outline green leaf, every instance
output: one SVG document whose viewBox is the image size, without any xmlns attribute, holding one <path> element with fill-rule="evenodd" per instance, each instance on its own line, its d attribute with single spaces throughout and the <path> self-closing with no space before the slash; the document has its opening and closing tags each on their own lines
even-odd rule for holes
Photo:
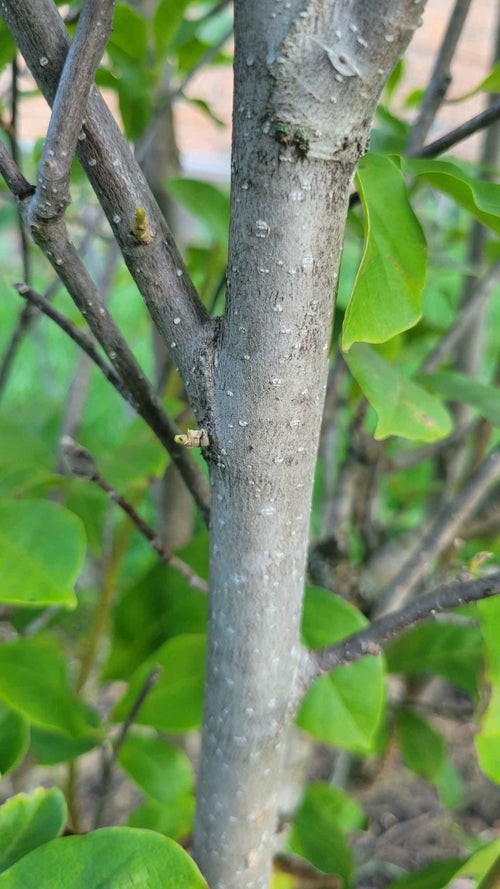
<svg viewBox="0 0 500 889">
<path fill-rule="evenodd" d="M 462 780 L 458 772 L 451 761 L 447 758 L 443 763 L 441 767 L 436 774 L 434 780 L 442 805 L 449 809 L 453 809 L 460 805 L 464 800 L 465 796 L 465 792 Z"/>
<path fill-rule="evenodd" d="M 31 851 L 57 837 L 62 831 L 66 822 L 67 814 L 65 801 L 61 792 L 55 788 L 48 790 L 38 787 L 31 796 L 21 793 L 11 798 L 0 807 L 0 872 L 4 872 Z"/>
<path fill-rule="evenodd" d="M 405 182 L 402 173 L 393 161 L 384 156 L 369 153 L 360 161 L 357 174 L 358 189 L 364 209 L 365 241 L 363 254 L 344 319 L 342 345 L 343 351 L 348 351 L 354 342 L 381 343 L 414 326 L 421 317 L 421 296 L 425 280 L 426 266 L 426 248 L 424 234 L 408 200 Z"/>
<path fill-rule="evenodd" d="M 143 17 L 125 3 L 118 3 L 115 8 L 112 33 L 109 42 L 109 49 L 117 48 L 127 56 L 137 61 L 144 61 L 147 50 L 147 26 Z"/>
<path fill-rule="evenodd" d="M 455 402 L 468 404 L 472 407 L 483 417 L 495 425 L 500 427 L 500 390 L 495 386 L 489 386 L 472 379 L 464 374 L 446 371 L 437 373 L 419 375 L 418 379 L 427 388 L 440 393 L 448 399 Z"/>
<path fill-rule="evenodd" d="M 456 873 L 456 877 L 465 876 L 477 878 L 479 882 L 478 889 L 481 889 L 482 878 L 486 875 L 489 870 L 498 860 L 500 856 L 500 839 L 496 839 L 481 848 L 472 854 Z M 489 889 L 493 886 L 496 889 L 496 881 L 492 884 L 490 883 Z M 498 871 L 496 874 L 498 878 Z"/>
<path fill-rule="evenodd" d="M 66 662 L 53 642 L 40 636 L 35 638 L 22 638 L 4 643 L 0 648 L 0 698 L 7 706 L 11 707 L 36 725 L 60 732 L 74 738 L 90 735 L 94 736 L 94 728 L 89 722 L 89 707 L 74 697 L 69 691 Z"/>
<path fill-rule="evenodd" d="M 473 217 L 500 236 L 500 215 L 498 209 L 500 205 L 500 185 L 495 183 L 469 177 L 460 167 L 448 161 L 404 159 L 404 169 L 411 175 L 416 176 L 429 185 L 447 195 Z"/>
<path fill-rule="evenodd" d="M 121 766 L 146 794 L 161 805 L 171 805 L 185 796 L 192 793 L 194 782 L 192 766 L 186 754 L 178 748 L 156 737 L 130 732 L 120 750 L 118 758 Z"/>
<path fill-rule="evenodd" d="M 73 836 L 56 839 L 36 849 L 0 876 L 0 889 L 88 889 L 166 889 L 207 889 L 206 884 L 192 860 L 185 851 L 171 840 L 149 831 L 126 828 L 107 828 L 82 836 Z"/>
<path fill-rule="evenodd" d="M 15 768 L 23 758 L 29 746 L 29 740 L 30 736 L 28 723 L 26 719 L 15 711 L 8 708 L 0 701 L 0 777 Z"/>
<path fill-rule="evenodd" d="M 162 674 L 159 681 L 147 697 L 139 712 L 135 722 L 144 725 L 149 725 L 161 730 L 176 732 L 182 732 L 193 728 L 197 728 L 201 725 L 206 641 L 203 635 L 180 635 L 166 642 L 157 652 L 136 671 L 124 696 L 118 703 L 113 713 L 113 720 L 118 721 L 123 720 L 128 714 L 142 688 L 149 670 L 154 666 L 162 667 Z"/>
<path fill-rule="evenodd" d="M 428 623 L 419 626 L 409 631 L 392 643 L 386 651 L 388 669 L 392 672 L 410 675 L 426 675 L 436 673 L 474 697 L 478 692 L 478 676 L 483 660 L 483 643 L 480 631 L 474 627 L 442 623 Z"/>
<path fill-rule="evenodd" d="M 0 497 L 4 498 L 9 495 L 17 496 L 32 485 L 42 482 L 53 475 L 53 451 L 35 432 L 22 424 L 4 416 L 0 420 L 0 440 L 2 444 L 0 451 Z"/>
<path fill-rule="evenodd" d="M 326 647 L 332 645 L 368 625 L 368 619 L 352 604 L 328 591 L 318 587 L 308 586 L 305 592 L 301 630 L 304 644 L 313 649 Z"/>
<path fill-rule="evenodd" d="M 49 502 L 24 500 L 0 503 L 0 600 L 4 603 L 37 607 L 47 605 L 74 608 L 77 603 L 73 588 L 82 568 L 85 551 L 85 538 L 82 524 L 79 519 L 63 507 Z"/>
<path fill-rule="evenodd" d="M 133 422 L 128 426 L 122 439 L 113 448 L 111 452 L 107 449 L 104 458 L 98 461 L 100 470 L 105 478 L 121 491 L 128 489 L 132 486 L 145 483 L 162 474 L 166 467 L 169 458 L 163 447 L 142 420 Z"/>
<path fill-rule="evenodd" d="M 69 762 L 83 755 L 102 743 L 101 733 L 89 731 L 81 737 L 70 737 L 66 734 L 59 731 L 43 729 L 34 725 L 31 728 L 31 742 L 30 747 L 39 765 L 54 765 L 64 762 Z M 89 720 L 90 726 L 94 727 L 97 720 Z"/>
<path fill-rule="evenodd" d="M 407 874 L 391 883 L 388 889 L 444 889 L 448 886 L 450 881 L 457 872 L 463 862 L 463 859 L 454 858 L 450 858 L 443 861 L 435 862 L 416 872 Z"/>
<path fill-rule="evenodd" d="M 382 658 L 367 657 L 356 663 L 335 669 L 328 675 L 317 680 L 307 694 L 300 708 L 297 718 L 298 725 L 320 740 L 359 754 L 365 754 L 372 750 L 376 742 L 385 696 L 384 671 Z M 330 593 L 316 588 L 308 588 L 304 602 L 303 635 L 305 643 L 312 647 L 325 647 L 366 626 L 366 618 L 353 606 Z"/>
<path fill-rule="evenodd" d="M 194 216 L 202 222 L 214 240 L 227 250 L 229 223 L 229 196 L 224 192 L 210 183 L 186 178 L 170 178 L 168 182 L 168 189 L 172 196 L 191 212 Z"/>
<path fill-rule="evenodd" d="M 410 380 L 383 358 L 373 349 L 363 344 L 356 344 L 345 357 L 350 370 L 366 397 L 377 413 L 378 421 L 374 437 L 378 439 L 383 439 L 391 435 L 397 435 L 409 439 L 430 442 L 448 435 L 452 428 L 452 421 L 447 411 L 438 399 Z"/>
<path fill-rule="evenodd" d="M 3 21 L 0 21 L 0 71 L 2 71 L 7 65 L 13 61 L 16 53 L 16 45 L 7 27 Z"/>
<path fill-rule="evenodd" d="M 440 733 L 426 720 L 418 714 L 408 708 L 400 707 L 395 710 L 394 716 L 403 760 L 408 767 L 418 775 L 434 782 L 445 761 L 446 753 L 444 741 Z"/>
<path fill-rule="evenodd" d="M 189 0 L 162 0 L 158 4 L 156 8 L 153 20 L 153 31 L 157 60 L 161 62 L 167 52 L 173 39 L 183 20 L 185 10 L 188 4 Z"/>
<path fill-rule="evenodd" d="M 492 683 L 487 708 L 481 720 L 481 728 L 475 738 L 475 742 L 480 766 L 484 773 L 494 781 L 500 783 L 500 675 Z"/>
<path fill-rule="evenodd" d="M 167 805 L 161 805 L 149 798 L 128 817 L 127 825 L 131 827 L 145 828 L 156 831 L 177 840 L 185 838 L 191 834 L 195 808 L 195 800 L 194 795 L 186 795 L 173 801 Z"/>
<path fill-rule="evenodd" d="M 124 592 L 114 612 L 110 656 L 102 674 L 105 680 L 128 679 L 144 660 L 170 638 L 185 633 L 196 634 L 205 632 L 208 603 L 207 596 L 190 588 L 185 578 L 172 568 L 156 562 L 155 566 L 149 570 Z M 208 577 L 208 539 L 206 534 L 200 534 L 177 554 L 203 577 Z"/>
<path fill-rule="evenodd" d="M 288 843 L 289 847 L 292 851 L 308 860 L 314 867 L 325 873 L 339 875 L 343 879 L 345 888 L 352 885 L 352 863 L 351 854 L 345 838 L 346 829 L 340 816 L 347 799 L 340 799 L 337 791 L 325 784 L 318 783 L 308 785 L 298 809 L 294 817 Z M 358 828 L 363 822 L 363 814 L 358 806 L 356 812 L 353 808 L 349 817 L 350 824 Z M 338 808 L 339 800 L 341 804 L 340 811 Z"/>
</svg>

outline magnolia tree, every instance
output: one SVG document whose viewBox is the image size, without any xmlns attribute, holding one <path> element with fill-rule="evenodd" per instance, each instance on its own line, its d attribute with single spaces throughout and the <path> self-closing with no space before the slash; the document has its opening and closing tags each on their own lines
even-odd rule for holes
<svg viewBox="0 0 500 889">
<path fill-rule="evenodd" d="M 136 9 L 107 0 L 85 0 L 78 15 L 64 20 L 52 0 L 1 0 L 6 62 L 12 62 L 16 90 L 21 56 L 53 111 L 32 175 L 21 172 L 16 131 L 17 91 L 0 153 L 2 174 L 18 205 L 25 277 L 16 290 L 28 301 L 1 364 L 3 393 L 18 343 L 40 310 L 71 336 L 143 422 L 130 449 L 86 432 L 82 412 L 63 426 L 60 475 L 32 443 L 21 417 L 3 421 L 8 470 L 0 508 L 6 535 L 0 557 L 6 640 L 0 650 L 0 726 L 5 770 L 19 776 L 27 750 L 42 764 L 69 762 L 66 803 L 57 789 L 15 796 L 3 806 L 6 837 L 0 887 L 53 885 L 54 871 L 67 887 L 125 886 L 265 889 L 276 857 L 275 887 L 292 887 L 301 860 L 310 880 L 325 872 L 352 886 L 352 863 L 345 834 L 364 823 L 356 804 L 327 784 L 307 787 L 283 852 L 276 840 L 286 741 L 294 720 L 312 736 L 357 755 L 383 750 L 385 644 L 428 616 L 500 593 L 500 573 L 479 570 L 484 544 L 499 527 L 492 496 L 500 465 L 494 430 L 500 411 L 492 380 L 495 353 L 487 338 L 485 307 L 499 272 L 484 231 L 500 232 L 498 188 L 469 168 L 433 158 L 499 117 L 498 103 L 440 141 L 422 147 L 449 80 L 449 65 L 469 4 L 458 2 L 412 131 L 387 108 L 401 69 L 397 65 L 424 13 L 420 0 L 236 0 L 234 11 L 234 96 L 229 248 L 224 236 L 225 197 L 210 186 L 173 178 L 168 190 L 217 233 L 210 246 L 179 252 L 164 216 L 173 219 L 161 176 L 176 159 L 168 124 L 171 105 L 201 64 L 221 57 L 228 24 L 206 36 L 230 4 L 158 2 Z M 495 694 L 482 728 L 479 750 L 484 770 L 496 780 L 500 777 L 494 745 L 499 730 L 494 639 L 500 616 L 495 598 L 468 610 L 460 623 L 424 624 L 388 649 L 388 669 L 397 673 L 437 672 L 474 694 L 485 656 Z M 147 377 L 126 336 L 126 312 L 106 300 L 105 279 L 72 240 L 88 209 L 83 197 L 67 219 L 72 169 L 76 191 L 83 189 L 76 153 L 156 330 L 157 386 Z M 98 746 L 104 752 L 93 827 L 103 824 L 112 769 L 117 760 L 147 797 L 124 826 L 58 839 L 69 809 L 72 831 L 81 833 L 76 758 Z M 186 489 L 209 530 L 209 584 L 205 579 L 203 533 L 174 555 L 168 534 L 157 533 L 158 497 L 140 510 L 137 502 L 164 464 L 165 451 L 170 461 L 165 490 L 183 480 L 183 493 L 166 507 L 176 526 L 187 516 Z M 450 768 L 440 736 L 422 716 L 401 707 L 396 718 L 403 755 L 450 798 Z M 409 200 L 410 186 L 440 249 L 449 248 L 453 298 L 425 304 L 426 240 Z M 86 323 L 36 290 L 27 232 L 44 254 Z M 104 725 L 85 699 L 86 680 L 95 681 L 127 680 L 128 686 Z M 191 857 L 174 841 L 189 837 L 193 812 L 191 765 L 174 734 L 202 725 Z M 349 205 L 353 230 L 364 225 L 364 250 L 354 282 L 355 248 L 347 249 L 340 289 L 342 330 L 331 326 Z M 83 633 L 68 631 L 82 654 L 70 680 L 61 648 L 77 576 Z M 491 882 L 500 849 L 492 842 L 477 860 L 450 863 L 439 887 L 460 871 Z M 443 569 L 431 585 L 429 572 L 461 533 L 472 542 L 447 579 Z M 127 553 L 129 530 L 136 527 L 157 553 L 154 567 Z M 93 81 L 117 91 L 126 135 L 137 144 L 134 155 Z M 468 257 L 466 291 L 459 295 L 466 218 L 475 219 L 476 253 Z M 428 483 L 398 492 L 386 479 L 423 468 Z M 100 552 L 98 579 L 81 574 L 84 524 L 94 565 Z M 321 477 L 312 543 L 308 532 L 318 449 Z M 116 263 L 116 252 L 98 216 L 88 227 Z M 117 527 L 101 519 L 106 495 L 127 518 Z M 445 219 L 452 201 L 461 208 L 460 223 L 436 225 L 432 199 Z M 367 153 L 376 106 L 390 75 L 380 126 Z M 482 528 L 467 532 L 480 502 L 490 504 Z M 185 395 L 195 420 L 173 421 Z M 496 67 L 481 88 L 498 88 Z M 456 654 L 467 647 L 475 654 L 468 664 Z M 394 436 L 424 444 L 394 446 Z M 303 601 L 307 567 L 313 584 Z M 491 141 L 484 176 L 494 164 Z M 463 346 L 467 330 L 476 350 Z"/>
</svg>

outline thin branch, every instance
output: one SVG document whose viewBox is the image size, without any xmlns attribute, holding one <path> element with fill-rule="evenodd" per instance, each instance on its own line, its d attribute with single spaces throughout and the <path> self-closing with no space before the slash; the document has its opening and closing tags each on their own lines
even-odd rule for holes
<svg viewBox="0 0 500 889">
<path fill-rule="evenodd" d="M 72 163 L 85 113 L 88 98 L 93 84 L 96 71 L 104 51 L 111 29 L 115 0 L 85 0 L 78 22 L 74 38 L 69 49 L 58 85 L 48 129 L 38 170 L 36 191 L 31 204 L 29 217 L 32 224 L 61 216 L 70 202 L 69 187 Z M 38 61 L 44 68 L 48 63 L 48 59 Z"/>
<path fill-rule="evenodd" d="M 89 311 L 85 309 L 88 299 L 81 305 L 75 300 L 91 324 L 88 312 L 96 309 L 97 327 L 104 326 L 97 337 L 97 329 L 93 326 L 93 332 L 105 348 L 103 340 L 107 342 L 110 357 L 115 367 L 111 366 L 99 353 L 93 341 L 85 332 L 81 331 L 51 305 L 46 299 L 31 288 L 21 284 L 15 286 L 22 297 L 27 299 L 58 325 L 89 357 L 99 368 L 109 382 L 147 423 L 167 450 L 185 481 L 200 509 L 204 518 L 208 521 L 208 495 L 206 483 L 201 471 L 185 448 L 175 443 L 175 437 L 178 433 L 177 427 L 165 411 L 153 390 L 152 385 L 147 381 L 104 306 L 100 305 L 99 296 L 94 294 Z M 109 320 L 112 328 L 103 325 Z M 93 306 L 97 298 L 98 304 Z"/>
<path fill-rule="evenodd" d="M 155 667 L 149 671 L 129 712 L 121 727 L 118 735 L 108 755 L 107 750 L 103 750 L 103 756 L 101 776 L 98 789 L 99 799 L 94 818 L 94 829 L 100 827 L 110 787 L 112 772 L 121 748 L 125 741 L 129 731 L 146 699 L 161 677 L 161 668 Z"/>
<path fill-rule="evenodd" d="M 413 152 L 408 151 L 406 156 L 418 158 L 433 158 L 447 151 L 458 143 L 463 141 L 475 133 L 491 125 L 500 119 L 500 101 L 497 101 L 488 108 L 461 124 L 438 139 Z"/>
<path fill-rule="evenodd" d="M 460 527 L 475 510 L 488 492 L 500 477 L 500 448 L 491 453 L 453 501 L 443 507 L 431 524 L 417 549 L 403 565 L 378 604 L 376 614 L 383 615 L 401 606 L 411 595 L 419 583 L 429 575 L 434 561 L 443 550 L 452 543 Z"/>
<path fill-rule="evenodd" d="M 169 565 L 179 572 L 193 588 L 206 593 L 208 589 L 207 583 L 186 563 L 174 554 L 160 541 L 155 532 L 142 518 L 131 503 L 118 492 L 110 482 L 101 475 L 93 457 L 88 450 L 77 443 L 69 436 L 65 435 L 61 440 L 61 448 L 63 460 L 72 475 L 93 482 L 110 497 L 131 520 L 139 531 L 160 557 L 164 563 Z"/>
<path fill-rule="evenodd" d="M 482 579 L 465 582 L 453 582 L 418 598 L 403 609 L 375 620 L 368 627 L 351 635 L 340 642 L 323 650 L 310 652 L 307 661 L 305 676 L 306 687 L 310 686 L 320 674 L 329 672 L 337 667 L 355 662 L 367 655 L 379 655 L 384 645 L 422 621 L 446 611 L 500 594 L 500 571 Z"/>
<path fill-rule="evenodd" d="M 118 374 L 111 365 L 107 363 L 97 349 L 94 341 L 88 334 L 76 327 L 68 318 L 63 315 L 43 296 L 25 284 L 16 284 L 14 286 L 20 296 L 27 300 L 29 304 L 37 308 L 46 316 L 56 323 L 58 327 L 66 333 L 93 362 L 101 371 L 106 378 L 118 392 L 133 408 L 139 412 L 138 407 L 129 391 Z"/>
<path fill-rule="evenodd" d="M 214 330 L 211 320 L 196 291 L 156 202 L 135 159 L 97 89 L 92 89 L 85 111 L 85 122 L 78 139 L 77 154 L 103 208 L 130 271 L 147 305 L 150 314 L 182 375 L 191 403 L 201 425 L 207 426 L 206 417 L 209 410 L 208 395 L 211 384 L 210 372 Z M 52 105 L 70 42 L 70 38 L 57 9 L 51 0 L 2 0 L 2 15 L 47 101 Z"/>
<path fill-rule="evenodd" d="M 470 5 L 471 0 L 456 0 L 429 82 L 424 94 L 417 117 L 411 129 L 407 147 L 407 153 L 414 156 L 416 151 L 421 148 L 433 122 L 436 114 L 445 96 L 451 80 L 450 68 L 457 44 L 463 29 Z"/>
</svg>

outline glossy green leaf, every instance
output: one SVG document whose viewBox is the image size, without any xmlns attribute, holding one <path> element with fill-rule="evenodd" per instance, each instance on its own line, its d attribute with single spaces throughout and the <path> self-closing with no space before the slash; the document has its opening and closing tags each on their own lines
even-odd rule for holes
<svg viewBox="0 0 500 889">
<path fill-rule="evenodd" d="M 0 701 L 0 777 L 15 768 L 24 757 L 29 746 L 30 735 L 28 722 L 24 717 L 15 711 L 7 707 Z"/>
<path fill-rule="evenodd" d="M 438 392 L 451 401 L 467 404 L 472 407 L 483 417 L 495 425 L 500 427 L 500 389 L 496 386 L 489 386 L 472 379 L 464 374 L 446 371 L 437 373 L 421 375 L 418 378 L 426 388 Z"/>
<path fill-rule="evenodd" d="M 405 159 L 404 167 L 410 175 L 417 176 L 432 187 L 444 193 L 469 213 L 473 217 L 500 236 L 500 185 L 477 178 L 470 177 L 458 166 L 448 161 Z"/>
<path fill-rule="evenodd" d="M 73 696 L 69 689 L 66 662 L 54 643 L 44 638 L 22 638 L 2 644 L 0 648 L 0 700 L 38 726 L 57 731 L 74 738 L 93 734 L 93 727 L 89 722 L 89 707 Z"/>
<path fill-rule="evenodd" d="M 127 56 L 137 61 L 141 61 L 145 59 L 147 48 L 147 27 L 144 18 L 128 5 L 124 3 L 118 3 L 115 8 L 113 20 L 113 28 L 109 42 L 109 49 L 117 48 Z"/>
<path fill-rule="evenodd" d="M 56 838 L 62 831 L 66 822 L 67 814 L 65 801 L 61 792 L 55 788 L 48 790 L 38 787 L 31 796 L 22 793 L 12 797 L 0 807 L 0 873 L 5 871 L 34 849 Z"/>
<path fill-rule="evenodd" d="M 500 638 L 500 596 L 495 596 L 478 602 L 476 607 L 480 618 L 481 628 L 486 645 L 485 652 L 488 669 L 488 678 L 500 681 L 500 647 L 497 642 Z"/>
<path fill-rule="evenodd" d="M 416 627 L 403 635 L 390 645 L 386 651 L 388 669 L 392 672 L 410 675 L 429 675 L 436 673 L 473 696 L 478 694 L 478 677 L 483 661 L 483 641 L 480 631 L 474 627 L 442 623 L 427 623 Z"/>
<path fill-rule="evenodd" d="M 433 863 L 420 870 L 407 874 L 393 882 L 389 885 L 388 889 L 446 889 L 450 881 L 457 872 L 464 860 L 456 858 L 450 858 L 443 861 Z"/>
<path fill-rule="evenodd" d="M 183 19 L 185 10 L 188 4 L 189 0 L 160 0 L 156 8 L 153 20 L 153 32 L 155 44 L 156 54 L 159 61 L 163 59 Z"/>
<path fill-rule="evenodd" d="M 37 607 L 44 605 L 54 605 L 73 609 L 77 603 L 73 587 L 82 569 L 85 552 L 85 538 L 82 524 L 78 518 L 62 507 L 50 502 L 25 500 L 0 503 L 0 601 L 4 603 Z"/>
<path fill-rule="evenodd" d="M 121 766 L 146 794 L 161 805 L 171 805 L 193 791 L 194 779 L 191 763 L 183 751 L 156 736 L 146 735 L 130 731 L 120 751 L 118 758 Z"/>
<path fill-rule="evenodd" d="M 306 696 L 300 708 L 297 718 L 298 725 L 320 740 L 357 753 L 365 754 L 373 749 L 383 710 L 385 691 L 383 663 L 381 657 L 367 657 L 359 662 L 337 669 L 316 681 Z M 366 618 L 351 604 L 319 588 L 308 588 L 306 592 L 302 630 L 304 642 L 311 647 L 325 647 L 366 626 Z"/>
<path fill-rule="evenodd" d="M 440 733 L 426 720 L 414 711 L 404 707 L 396 708 L 394 715 L 400 747 L 403 759 L 406 765 L 418 775 L 431 781 L 435 780 L 445 761 L 446 753 L 444 741 Z"/>
<path fill-rule="evenodd" d="M 195 808 L 195 800 L 194 795 L 185 795 L 172 801 L 167 805 L 162 805 L 149 798 L 131 814 L 127 822 L 128 826 L 148 829 L 156 831 L 177 840 L 185 839 L 192 831 Z"/>
<path fill-rule="evenodd" d="M 183 849 L 172 841 L 154 832 L 129 828 L 107 828 L 82 836 L 73 836 L 56 839 L 36 849 L 0 876 L 0 889 L 88 889 L 166 889 L 207 889 L 206 884 L 193 861 Z"/>
<path fill-rule="evenodd" d="M 338 809 L 339 798 L 337 791 L 325 784 L 316 783 L 308 785 L 292 823 L 288 844 L 291 850 L 306 859 L 316 868 L 325 873 L 338 875 L 343 878 L 345 888 L 352 885 L 352 863 L 351 854 L 345 836 L 345 826 L 339 818 L 343 808 Z M 362 813 L 358 811 L 351 820 L 358 828 L 362 822 Z"/>
<path fill-rule="evenodd" d="M 408 439 L 430 442 L 450 434 L 452 427 L 452 421 L 441 401 L 405 376 L 395 367 L 384 359 L 373 349 L 366 345 L 360 343 L 355 345 L 345 357 L 350 370 L 366 397 L 377 413 L 378 419 L 375 435 L 375 439 L 383 439 L 391 435 L 397 435 Z"/>
<path fill-rule="evenodd" d="M 205 632 L 207 616 L 208 600 L 206 595 L 191 588 L 186 580 L 174 568 L 157 563 L 124 592 L 114 611 L 110 655 L 103 672 L 104 680 L 128 679 L 141 663 L 165 642 L 174 636 L 185 633 L 197 634 Z M 183 559 L 202 577 L 208 577 L 208 538 L 206 534 L 201 534 L 193 539 L 188 546 L 179 551 L 178 555 Z"/>
<path fill-rule="evenodd" d="M 227 249 L 229 225 L 229 196 L 220 189 L 210 183 L 192 179 L 182 178 L 170 178 L 168 182 L 168 189 L 171 195 L 203 223 L 205 227 L 216 242 Z"/>
<path fill-rule="evenodd" d="M 424 234 L 409 202 L 403 175 L 394 162 L 387 157 L 370 153 L 359 162 L 357 176 L 358 189 L 364 209 L 365 241 L 363 254 L 344 319 L 342 347 L 347 352 L 355 342 L 381 343 L 414 326 L 421 317 L 421 298 L 426 272 L 426 247 Z"/>
<path fill-rule="evenodd" d="M 149 670 L 154 666 L 159 666 L 162 670 L 161 678 L 149 694 L 142 706 L 135 721 L 139 724 L 152 726 L 165 731 L 180 732 L 199 727 L 201 723 L 206 640 L 204 635 L 179 635 L 168 641 L 147 661 L 136 671 L 124 696 L 118 703 L 112 716 L 115 721 L 124 719 L 130 711 L 143 685 Z"/>
</svg>

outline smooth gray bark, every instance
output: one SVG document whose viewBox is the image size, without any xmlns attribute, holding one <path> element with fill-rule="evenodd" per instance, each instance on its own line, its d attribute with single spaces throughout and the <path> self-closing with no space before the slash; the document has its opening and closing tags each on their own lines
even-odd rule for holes
<svg viewBox="0 0 500 889">
<path fill-rule="evenodd" d="M 277 2 L 273 0 L 238 0 L 235 10 L 235 77 L 229 266 L 227 307 L 216 336 L 213 363 L 212 411 L 209 430 L 217 457 L 212 463 L 211 553 L 209 639 L 202 752 L 194 842 L 194 856 L 212 889 L 264 889 L 269 882 L 285 736 L 297 703 L 301 613 L 311 495 L 325 389 L 333 306 L 349 193 L 356 162 L 365 149 L 376 102 L 385 79 L 410 38 L 422 8 L 413 2 Z"/>
</svg>

